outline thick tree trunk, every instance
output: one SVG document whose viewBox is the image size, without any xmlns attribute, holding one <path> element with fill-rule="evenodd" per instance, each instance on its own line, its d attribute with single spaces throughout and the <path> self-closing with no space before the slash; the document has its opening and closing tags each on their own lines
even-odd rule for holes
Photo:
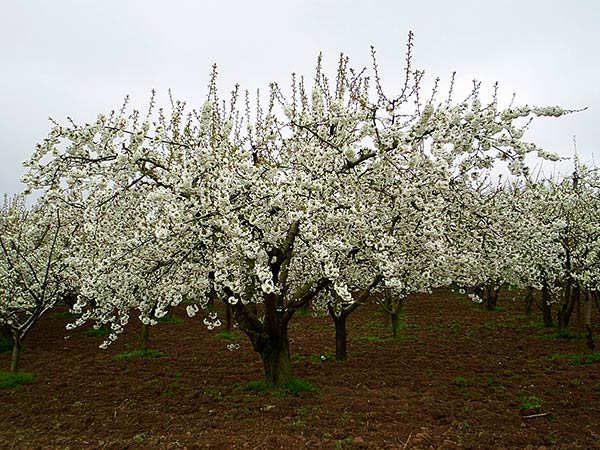
<svg viewBox="0 0 600 450">
<path fill-rule="evenodd" d="M 492 311 L 496 308 L 498 300 L 499 290 L 494 284 L 490 284 L 487 291 L 487 295 L 485 301 L 487 310 Z"/>
<path fill-rule="evenodd" d="M 20 336 L 18 332 L 12 333 L 13 343 L 13 349 L 11 362 L 10 373 L 14 374 L 18 373 L 20 363 L 20 359 L 22 350 L 22 341 Z"/>
<path fill-rule="evenodd" d="M 271 337 L 265 341 L 262 349 L 260 353 L 263 361 L 266 380 L 276 386 L 288 385 L 292 378 L 291 361 L 290 356 L 289 343 L 286 330 L 285 334 L 277 337 Z"/>
<path fill-rule="evenodd" d="M 549 288 L 545 282 L 542 287 L 542 306 L 543 322 L 545 327 L 551 327 L 553 326 L 551 306 L 551 298 Z"/>
</svg>

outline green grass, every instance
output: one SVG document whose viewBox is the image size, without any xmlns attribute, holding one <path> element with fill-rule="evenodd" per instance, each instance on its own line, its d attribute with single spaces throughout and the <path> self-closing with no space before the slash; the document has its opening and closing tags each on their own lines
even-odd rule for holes
<svg viewBox="0 0 600 450">
<path fill-rule="evenodd" d="M 106 337 L 110 335 L 111 331 L 110 327 L 108 326 L 102 326 L 98 328 L 91 328 L 83 332 L 86 336 L 95 337 Z"/>
<path fill-rule="evenodd" d="M 171 324 L 178 325 L 183 323 L 183 319 L 180 317 L 174 314 L 169 313 L 169 314 L 157 319 L 158 322 L 164 324 Z"/>
<path fill-rule="evenodd" d="M 465 378 L 461 376 L 457 376 L 454 381 L 455 385 L 461 387 L 468 387 L 469 383 L 468 382 Z"/>
<path fill-rule="evenodd" d="M 0 389 L 4 389 L 11 388 L 24 384 L 30 384 L 34 383 L 37 377 L 35 374 L 29 373 L 20 373 L 14 374 L 7 372 L 0 372 Z"/>
<path fill-rule="evenodd" d="M 54 317 L 60 318 L 64 318 L 75 319 L 80 317 L 82 315 L 79 313 L 75 313 L 68 310 L 66 311 L 56 312 L 54 313 Z"/>
<path fill-rule="evenodd" d="M 243 390 L 263 393 L 271 393 L 278 397 L 283 397 L 296 396 L 303 392 L 309 392 L 318 393 L 319 391 L 315 385 L 301 378 L 293 378 L 290 382 L 284 385 L 276 386 L 269 381 L 265 380 L 252 381 L 243 386 L 239 387 Z"/>
<path fill-rule="evenodd" d="M 219 339 L 228 340 L 234 340 L 238 338 L 238 336 L 232 331 L 223 331 L 214 336 Z"/>
<path fill-rule="evenodd" d="M 157 358 L 165 356 L 164 353 L 157 350 L 150 349 L 148 350 L 138 350 L 130 352 L 118 354 L 113 357 L 113 360 L 117 361 L 126 360 L 130 360 L 138 358 Z"/>
<path fill-rule="evenodd" d="M 541 408 L 542 404 L 543 404 L 543 400 L 535 396 L 527 396 L 521 398 L 521 411 L 529 411 L 535 409 Z"/>
<path fill-rule="evenodd" d="M 353 438 L 346 438 L 336 441 L 334 448 L 334 450 L 343 450 L 344 446 L 347 444 L 351 445 L 355 442 Z"/>
<path fill-rule="evenodd" d="M 571 361 L 575 365 L 586 365 L 595 363 L 600 362 L 600 351 L 597 352 L 583 353 L 561 354 L 559 353 L 551 355 L 551 360 L 556 360 L 563 359 Z"/>
<path fill-rule="evenodd" d="M 548 339 L 574 339 L 580 336 L 579 335 L 579 334 L 570 330 L 566 329 L 563 329 L 558 331 L 554 333 L 542 335 L 543 338 Z"/>
</svg>

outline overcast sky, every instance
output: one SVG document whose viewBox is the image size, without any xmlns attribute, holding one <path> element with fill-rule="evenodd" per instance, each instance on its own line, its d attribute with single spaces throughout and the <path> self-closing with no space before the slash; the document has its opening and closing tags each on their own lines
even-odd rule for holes
<svg viewBox="0 0 600 450">
<path fill-rule="evenodd" d="M 486 95 L 497 80 L 505 99 L 516 92 L 518 104 L 559 105 L 569 109 L 588 107 L 587 111 L 562 118 L 539 120 L 526 137 L 564 156 L 572 156 L 574 135 L 582 161 L 600 160 L 600 0 L 451 0 L 426 1 L 378 0 L 231 1 L 79 0 L 3 1 L 0 22 L 0 192 L 12 194 L 20 191 L 21 163 L 50 130 L 49 115 L 62 123 L 68 115 L 81 122 L 94 120 L 98 113 L 119 108 L 126 93 L 132 96 L 132 106 L 146 107 L 152 88 L 157 89 L 160 103 L 165 102 L 169 87 L 176 97 L 194 106 L 202 103 L 212 63 L 219 65 L 221 92 L 228 92 L 237 81 L 246 89 L 266 88 L 271 80 L 285 85 L 293 72 L 312 76 L 317 55 L 322 50 L 328 70 L 334 71 L 340 51 L 348 55 L 354 68 L 370 65 L 370 44 L 376 47 L 384 83 L 391 88 L 401 81 L 407 35 L 410 29 L 415 33 L 414 65 L 425 70 L 430 83 L 437 75 L 447 83 L 453 71 L 457 71 L 457 99 L 467 95 L 473 78 L 483 82 Z M 560 171 L 570 170 L 563 162 Z"/>
</svg>

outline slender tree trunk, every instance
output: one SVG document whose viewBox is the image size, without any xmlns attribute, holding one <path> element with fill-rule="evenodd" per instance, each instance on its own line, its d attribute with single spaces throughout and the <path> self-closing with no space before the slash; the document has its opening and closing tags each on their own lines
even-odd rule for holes
<svg viewBox="0 0 600 450">
<path fill-rule="evenodd" d="M 231 304 L 227 301 L 225 301 L 225 332 L 227 333 L 231 333 L 233 328 L 232 309 Z"/>
<path fill-rule="evenodd" d="M 20 336 L 18 332 L 12 332 L 13 344 L 13 349 L 11 363 L 10 372 L 15 375 L 19 370 L 20 360 L 22 349 L 22 341 Z"/>
<path fill-rule="evenodd" d="M 392 337 L 394 340 L 398 338 L 399 318 L 399 313 L 392 313 L 390 314 L 392 333 Z"/>
<path fill-rule="evenodd" d="M 593 339 L 592 318 L 592 301 L 588 292 L 585 292 L 585 298 L 583 307 L 584 323 L 584 327 L 586 339 L 586 345 L 588 350 L 593 351 L 595 347 Z"/>
<path fill-rule="evenodd" d="M 533 287 L 528 287 L 527 290 L 524 301 L 525 305 L 525 314 L 530 315 L 532 312 L 532 308 L 534 292 Z"/>
<path fill-rule="evenodd" d="M 576 304 L 580 301 L 581 293 L 579 286 L 575 285 L 568 281 L 565 291 L 563 302 L 559 308 L 558 315 L 558 322 L 559 330 L 565 329 L 569 326 L 570 320 Z"/>
<path fill-rule="evenodd" d="M 499 288 L 496 287 L 495 283 L 490 283 L 489 288 L 488 286 L 486 301 L 486 306 L 487 310 L 491 311 L 495 309 L 497 305 L 498 298 L 499 292 Z"/>
<path fill-rule="evenodd" d="M 542 306 L 543 322 L 545 327 L 553 327 L 552 315 L 551 306 L 550 300 L 551 301 L 550 291 L 548 286 L 545 282 L 542 286 Z"/>
<path fill-rule="evenodd" d="M 142 324 L 141 345 L 141 350 L 145 353 L 149 352 L 148 351 L 149 345 L 149 325 L 145 324 Z"/>
<path fill-rule="evenodd" d="M 334 321 L 335 327 L 335 336 L 336 358 L 338 360 L 343 360 L 347 359 L 347 320 L 348 314 L 342 313 L 340 316 L 332 315 Z"/>
</svg>

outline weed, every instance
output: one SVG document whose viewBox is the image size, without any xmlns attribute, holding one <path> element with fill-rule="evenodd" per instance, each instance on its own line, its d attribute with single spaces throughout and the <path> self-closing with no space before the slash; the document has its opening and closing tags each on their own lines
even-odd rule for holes
<svg viewBox="0 0 600 450">
<path fill-rule="evenodd" d="M 309 410 L 307 407 L 300 407 L 298 408 L 297 409 L 297 413 L 300 414 L 308 414 Z"/>
<path fill-rule="evenodd" d="M 117 361 L 124 360 L 131 360 L 137 358 L 156 358 L 166 356 L 163 352 L 157 350 L 149 349 L 147 350 L 140 350 L 124 353 L 118 354 L 113 357 L 113 360 Z"/>
<path fill-rule="evenodd" d="M 521 410 L 524 411 L 529 411 L 535 409 L 541 408 L 543 401 L 539 398 L 535 396 L 527 396 L 521 398 Z"/>
<path fill-rule="evenodd" d="M 277 386 L 266 380 L 252 381 L 241 387 L 241 389 L 248 391 L 253 391 L 263 393 L 273 393 L 275 396 L 280 397 L 296 396 L 303 392 L 313 392 L 318 393 L 318 388 L 313 384 L 305 380 L 298 378 L 293 378 L 290 382 L 284 385 Z"/>
<path fill-rule="evenodd" d="M 204 390 L 204 394 L 209 397 L 216 401 L 222 401 L 224 398 L 223 394 L 218 390 L 215 388 L 208 388 Z"/>
<path fill-rule="evenodd" d="M 570 382 L 571 385 L 576 387 L 581 385 L 582 384 L 580 380 L 578 379 L 574 379 L 570 380 Z"/>
<path fill-rule="evenodd" d="M 138 433 L 140 434 L 136 434 L 133 438 L 134 441 L 140 443 L 145 441 L 147 437 L 147 434 L 145 433 Z"/>
<path fill-rule="evenodd" d="M 468 382 L 465 378 L 461 376 L 457 376 L 454 381 L 455 385 L 461 387 L 468 387 L 469 383 Z"/>
<path fill-rule="evenodd" d="M 597 383 L 593 388 L 593 390 L 596 394 L 600 395 L 600 383 Z"/>
<path fill-rule="evenodd" d="M 585 353 L 561 354 L 559 353 L 551 355 L 551 360 L 564 359 L 569 360 L 575 365 L 583 365 L 592 364 L 600 362 L 600 351 L 597 352 Z"/>
<path fill-rule="evenodd" d="M 31 384 L 35 382 L 37 375 L 30 373 L 19 373 L 15 374 L 6 372 L 0 372 L 0 389 L 12 388 L 24 384 Z"/>
<path fill-rule="evenodd" d="M 350 438 L 346 438 L 336 441 L 334 448 L 336 450 L 343 450 L 344 445 L 347 444 L 352 444 L 354 443 L 354 439 Z"/>
</svg>

